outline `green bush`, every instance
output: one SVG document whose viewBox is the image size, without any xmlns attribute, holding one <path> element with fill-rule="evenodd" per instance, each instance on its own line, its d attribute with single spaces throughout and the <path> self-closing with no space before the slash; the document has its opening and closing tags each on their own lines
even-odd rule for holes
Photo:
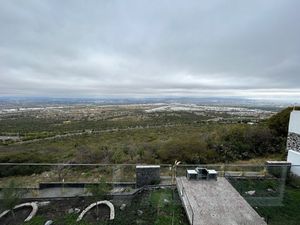
<svg viewBox="0 0 300 225">
<path fill-rule="evenodd" d="M 12 166 L 8 165 L 6 166 L 0 166 L 0 177 L 17 176 L 23 176 L 28 175 L 37 174 L 41 173 L 45 171 L 49 171 L 50 169 L 50 167 L 46 166 L 37 166 L 17 165 Z"/>
</svg>

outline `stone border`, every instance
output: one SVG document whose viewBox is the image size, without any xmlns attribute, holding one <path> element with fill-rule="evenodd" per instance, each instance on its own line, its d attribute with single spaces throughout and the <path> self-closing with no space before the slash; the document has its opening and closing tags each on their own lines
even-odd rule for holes
<svg viewBox="0 0 300 225">
<path fill-rule="evenodd" d="M 29 215 L 24 221 L 25 222 L 27 222 L 31 220 L 36 214 L 38 210 L 38 203 L 36 202 L 31 202 L 29 203 L 24 203 L 16 206 L 12 209 L 17 209 L 25 207 L 32 207 L 32 210 Z M 8 210 L 4 211 L 4 212 L 0 214 L 0 218 L 4 217 L 6 214 L 10 212 L 10 210 Z"/>
<path fill-rule="evenodd" d="M 294 133 L 295 132 L 290 132 L 288 133 L 287 142 L 287 150 L 292 150 L 300 152 L 300 134 Z"/>
<path fill-rule="evenodd" d="M 107 205 L 110 209 L 110 220 L 113 220 L 115 218 L 115 214 L 114 205 L 109 201 L 105 200 L 103 201 L 99 201 L 91 204 L 86 208 L 83 210 L 79 216 L 76 221 L 78 222 L 81 221 L 85 214 L 94 207 L 98 205 L 103 204 Z"/>
</svg>

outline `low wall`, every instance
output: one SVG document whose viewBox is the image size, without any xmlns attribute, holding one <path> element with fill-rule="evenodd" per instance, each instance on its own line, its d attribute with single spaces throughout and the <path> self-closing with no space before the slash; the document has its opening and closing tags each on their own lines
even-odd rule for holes
<svg viewBox="0 0 300 225">
<path fill-rule="evenodd" d="M 100 183 L 92 182 L 46 182 L 44 183 L 39 183 L 39 189 L 53 188 L 56 187 L 66 187 L 79 188 L 83 188 L 87 186 L 88 185 L 96 185 Z M 106 182 L 106 183 L 114 186 L 115 187 L 130 187 L 134 188 L 136 184 L 135 182 Z"/>
<path fill-rule="evenodd" d="M 288 156 L 287 161 L 291 163 L 292 164 L 291 171 L 294 174 L 298 176 L 300 176 L 300 152 L 291 150 L 288 151 Z"/>
<path fill-rule="evenodd" d="M 149 185 L 152 185 L 159 184 L 160 180 L 160 166 L 158 165 L 139 165 L 137 166 L 136 167 L 136 184 L 138 188 L 141 187 Z"/>
</svg>

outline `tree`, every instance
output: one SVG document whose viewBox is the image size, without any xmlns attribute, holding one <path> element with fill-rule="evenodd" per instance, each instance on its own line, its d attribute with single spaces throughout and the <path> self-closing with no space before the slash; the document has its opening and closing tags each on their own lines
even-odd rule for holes
<svg viewBox="0 0 300 225">
<path fill-rule="evenodd" d="M 104 200 L 104 199 L 107 195 L 110 189 L 110 187 L 106 182 L 104 178 L 101 178 L 98 183 L 99 184 L 93 185 L 93 184 L 88 186 L 87 188 L 89 193 L 93 194 L 92 195 L 93 200 L 96 201 Z M 98 204 L 96 207 L 96 212 L 97 218 L 99 215 Z"/>
<path fill-rule="evenodd" d="M 109 185 L 106 182 L 104 178 L 101 178 L 97 184 L 95 185 L 89 185 L 87 189 L 88 189 L 88 192 L 90 192 L 95 200 L 97 200 L 97 201 L 102 199 L 106 196 L 110 189 Z"/>
</svg>

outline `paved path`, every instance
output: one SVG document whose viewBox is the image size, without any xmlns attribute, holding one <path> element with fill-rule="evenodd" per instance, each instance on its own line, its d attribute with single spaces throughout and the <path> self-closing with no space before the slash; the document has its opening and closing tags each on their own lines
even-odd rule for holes
<svg viewBox="0 0 300 225">
<path fill-rule="evenodd" d="M 197 225 L 266 225 L 266 223 L 246 201 L 233 187 L 224 177 L 218 177 L 218 181 L 212 180 L 187 180 L 186 177 L 177 177 L 176 180 L 178 191 L 187 214 L 190 224 Z"/>
</svg>

